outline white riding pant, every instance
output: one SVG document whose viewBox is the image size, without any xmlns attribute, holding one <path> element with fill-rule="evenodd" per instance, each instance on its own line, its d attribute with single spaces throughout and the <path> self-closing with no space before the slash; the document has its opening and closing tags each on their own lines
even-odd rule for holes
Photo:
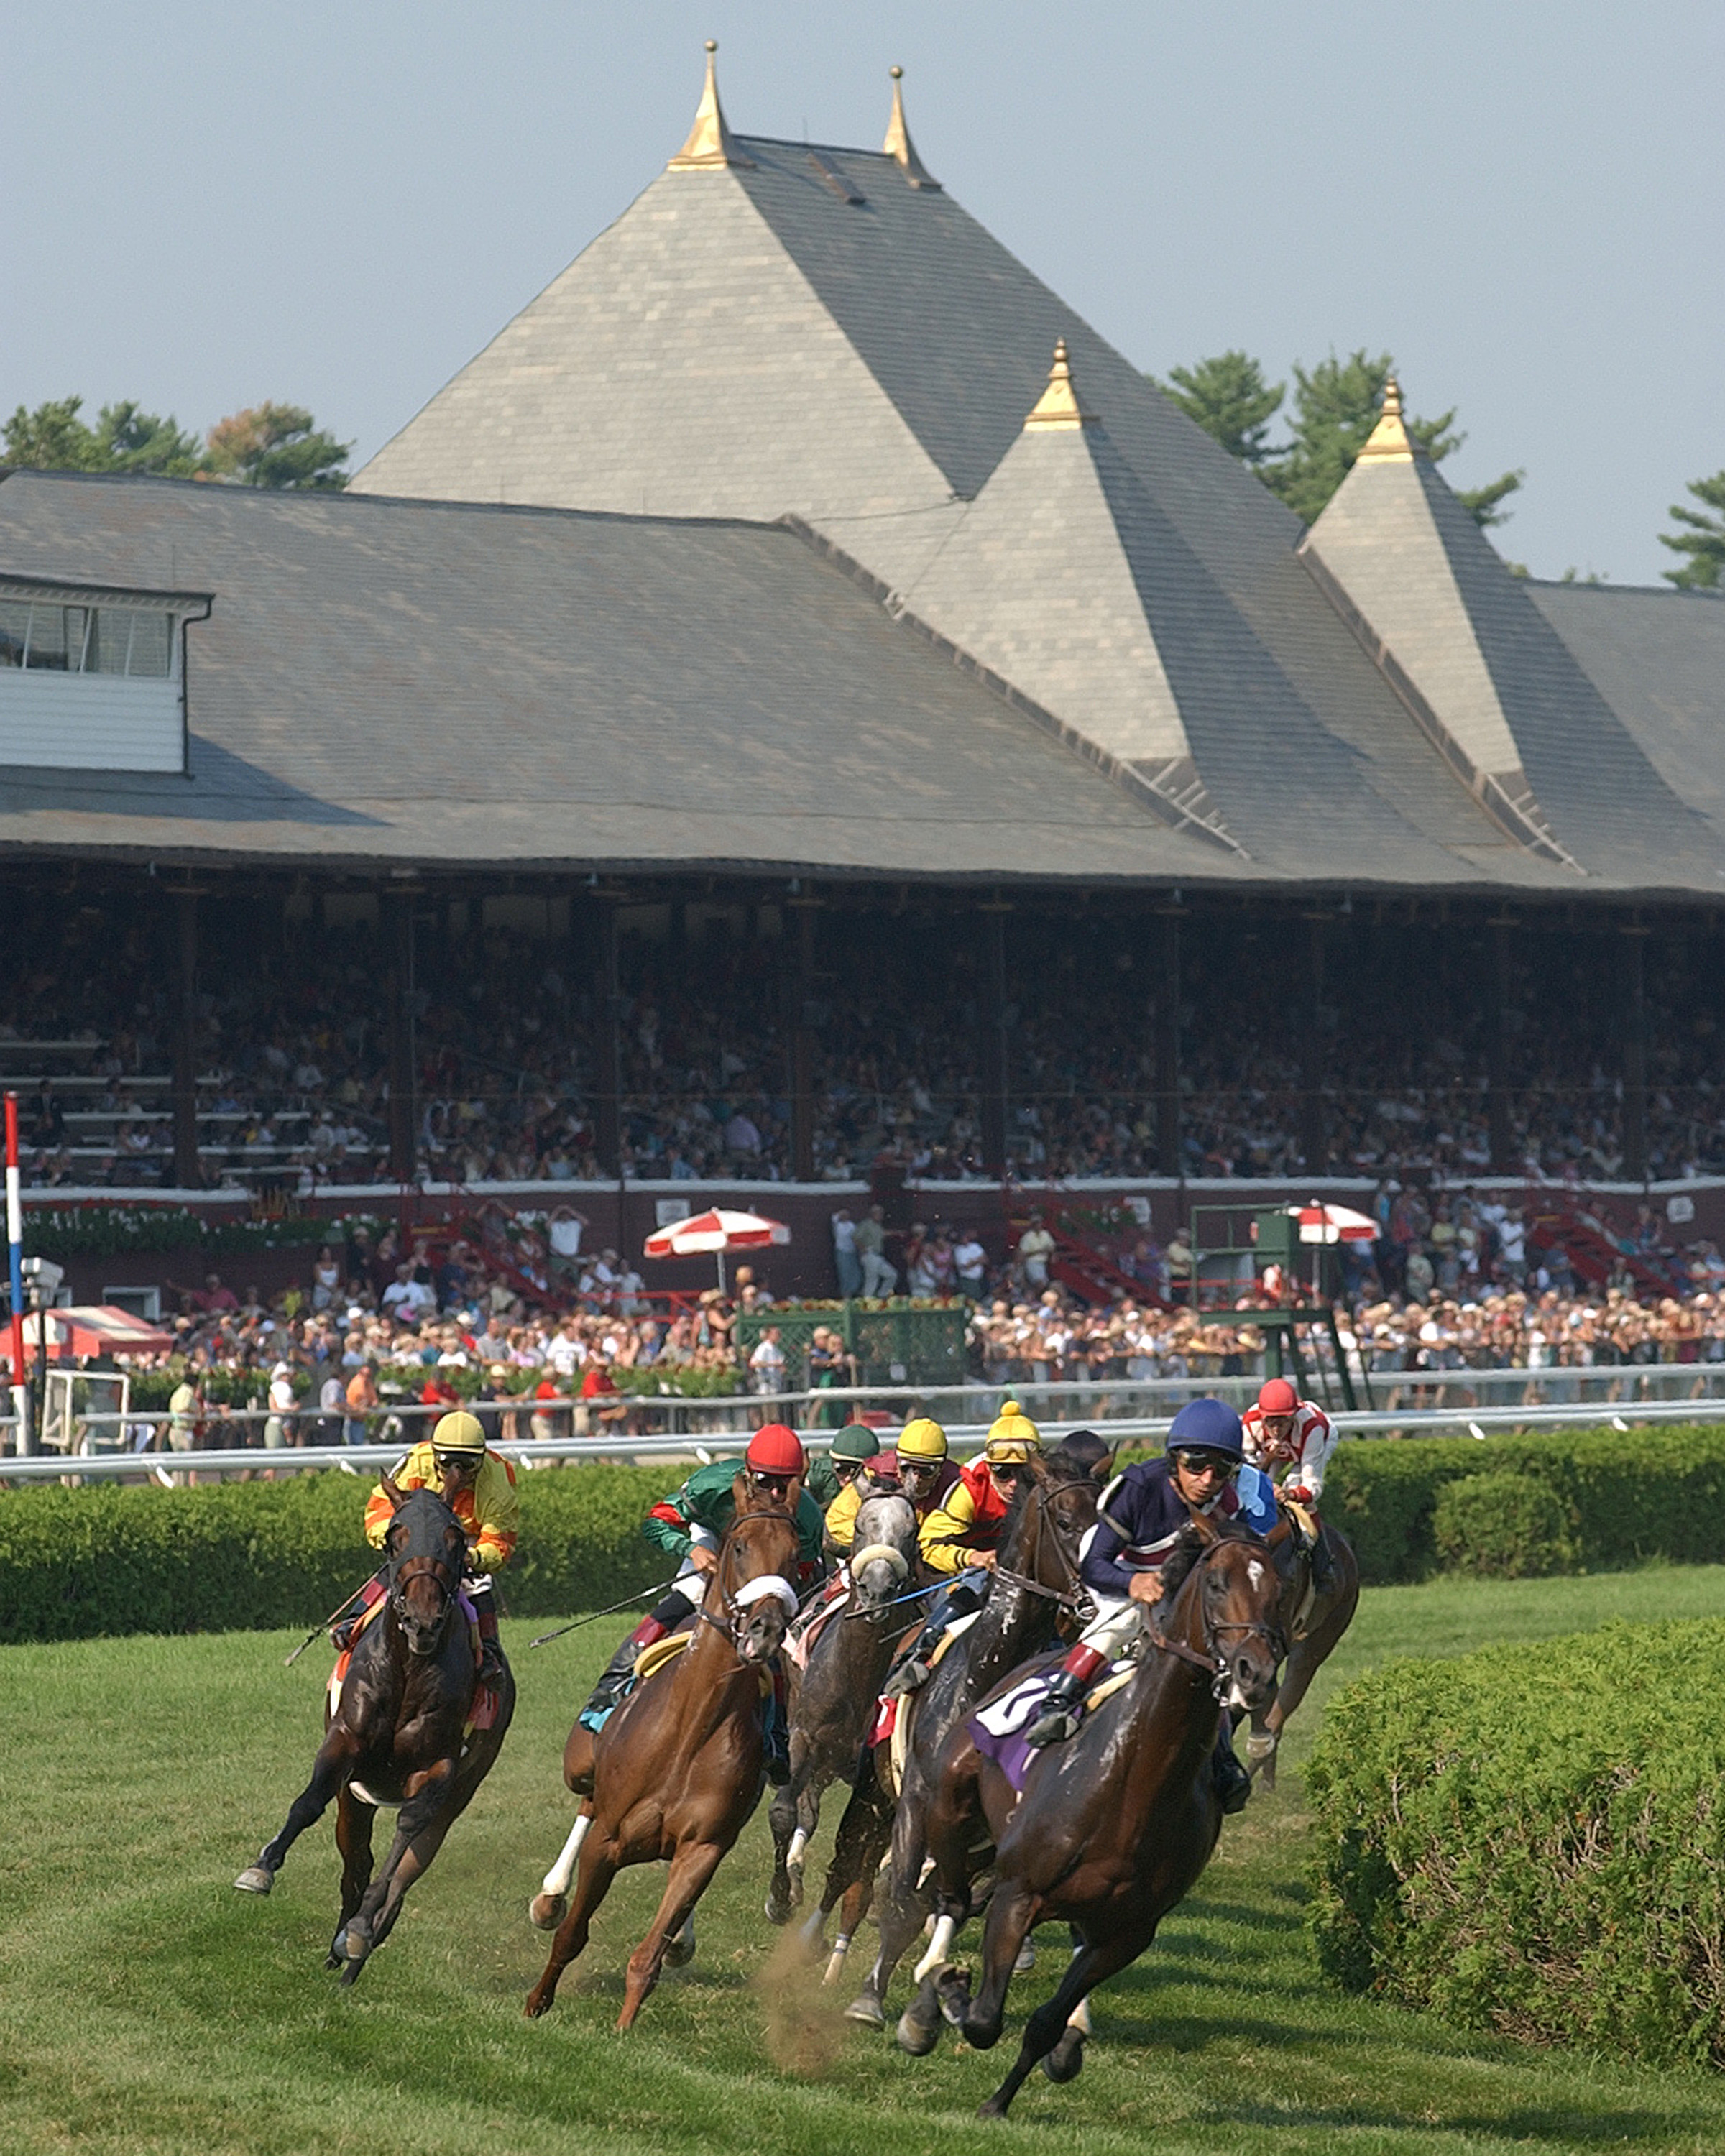
<svg viewBox="0 0 1725 2156">
<path fill-rule="evenodd" d="M 1111 1661 L 1139 1638 L 1147 1605 L 1127 1597 L 1105 1597 L 1091 1589 L 1099 1613 L 1081 1634 L 1079 1644 L 1100 1654 Z"/>
</svg>

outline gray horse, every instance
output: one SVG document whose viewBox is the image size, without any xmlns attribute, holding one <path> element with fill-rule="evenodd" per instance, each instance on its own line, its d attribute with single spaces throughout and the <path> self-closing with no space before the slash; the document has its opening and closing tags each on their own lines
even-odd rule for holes
<svg viewBox="0 0 1725 2156">
<path fill-rule="evenodd" d="M 802 1901 L 804 1850 L 818 1825 L 821 1795 L 834 1779 L 854 1784 L 881 1686 L 898 1640 L 922 1619 L 922 1603 L 901 1599 L 916 1589 L 919 1569 L 916 1516 L 910 1501 L 892 1486 L 870 1482 L 857 1510 L 846 1599 L 825 1620 L 814 1641 L 792 1711 L 789 1743 L 790 1779 L 774 1799 L 770 1815 L 775 1864 L 765 1912 L 774 1923 L 784 1923 Z"/>
</svg>

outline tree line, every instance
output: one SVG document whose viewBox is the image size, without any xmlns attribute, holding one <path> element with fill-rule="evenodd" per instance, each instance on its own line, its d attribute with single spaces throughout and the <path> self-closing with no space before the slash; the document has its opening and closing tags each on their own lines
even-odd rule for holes
<svg viewBox="0 0 1725 2156">
<path fill-rule="evenodd" d="M 1272 442 L 1271 427 L 1287 401 L 1287 384 L 1270 382 L 1260 362 L 1243 352 L 1232 351 L 1171 369 L 1166 380 L 1149 379 L 1309 525 L 1316 521 L 1355 460 L 1381 413 L 1385 382 L 1396 370 L 1390 354 L 1369 355 L 1363 346 L 1343 359 L 1332 354 L 1309 370 L 1295 363 L 1292 400 L 1286 414 L 1287 439 Z M 1666 580 L 1684 589 L 1725 589 L 1725 469 L 1712 476 L 1688 482 L 1687 491 L 1700 508 L 1676 504 L 1668 512 L 1680 530 L 1658 535 L 1662 544 L 1683 558 L 1681 567 L 1665 572 Z M 1512 470 L 1481 488 L 1455 491 L 1483 528 L 1503 523 L 1512 512 L 1506 504 L 1523 484 L 1525 472 Z M 1407 430 L 1440 463 L 1461 447 L 1466 436 L 1455 430 L 1455 408 L 1432 418 L 1405 418 Z"/>
<path fill-rule="evenodd" d="M 73 395 L 44 402 L 31 411 L 21 403 L 4 425 L 3 463 L 21 468 L 199 479 L 271 488 L 332 490 L 345 487 L 348 475 L 344 468 L 351 447 L 318 427 L 311 411 L 269 401 L 219 419 L 202 439 L 181 428 L 174 418 L 147 413 L 132 400 L 102 406 L 92 424 L 82 417 L 84 398 Z"/>
</svg>

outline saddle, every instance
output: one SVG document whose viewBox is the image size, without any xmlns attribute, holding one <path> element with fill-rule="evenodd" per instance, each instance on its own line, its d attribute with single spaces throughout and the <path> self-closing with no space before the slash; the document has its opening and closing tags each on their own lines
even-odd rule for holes
<svg viewBox="0 0 1725 2156">
<path fill-rule="evenodd" d="M 868 1741 L 872 1747 L 887 1743 L 886 1777 L 889 1795 L 896 1798 L 902 1783 L 904 1767 L 908 1756 L 916 1703 L 922 1697 L 926 1686 L 906 1696 L 882 1694 L 877 1701 L 876 1719 Z M 955 1620 L 940 1640 L 930 1665 L 931 1678 L 955 1641 L 973 1626 L 981 1611 L 970 1611 Z"/>
<path fill-rule="evenodd" d="M 678 1659 L 692 1643 L 696 1635 L 692 1630 L 667 1635 L 641 1650 L 630 1673 L 611 1704 L 598 1710 L 583 1707 L 577 1721 L 596 1736 L 609 1718 L 634 1692 Z M 762 1666 L 757 1670 L 762 1698 L 771 1696 L 773 1686 L 770 1668 Z"/>
</svg>

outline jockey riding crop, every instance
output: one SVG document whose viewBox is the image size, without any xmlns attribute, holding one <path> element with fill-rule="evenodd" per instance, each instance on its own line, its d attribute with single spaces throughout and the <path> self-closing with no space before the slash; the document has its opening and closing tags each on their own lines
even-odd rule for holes
<svg viewBox="0 0 1725 2156">
<path fill-rule="evenodd" d="M 678 1578 L 686 1576 L 680 1573 L 649 1587 L 639 1590 L 601 1610 L 589 1614 L 533 1639 L 529 1643 L 530 1647 L 537 1648 L 602 1617 L 616 1614 L 646 1597 L 660 1595 L 675 1584 Z"/>
<path fill-rule="evenodd" d="M 382 1579 L 386 1568 L 380 1568 L 357 1589 L 324 1620 L 310 1632 L 304 1641 L 285 1658 L 284 1667 L 290 1667 L 320 1635 L 326 1633 L 335 1625 L 367 1589 Z"/>
</svg>

